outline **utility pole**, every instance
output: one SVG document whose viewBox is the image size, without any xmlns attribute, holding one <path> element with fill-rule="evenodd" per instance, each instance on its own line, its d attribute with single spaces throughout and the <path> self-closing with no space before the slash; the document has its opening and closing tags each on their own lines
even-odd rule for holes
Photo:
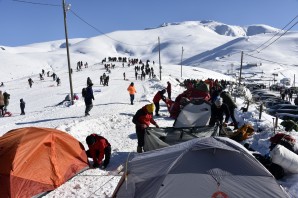
<svg viewBox="0 0 298 198">
<path fill-rule="evenodd" d="M 162 70 L 161 63 L 160 50 L 160 39 L 158 36 L 159 50 L 159 66 L 160 76 L 160 80 L 162 80 L 161 75 L 161 68 Z"/>
<path fill-rule="evenodd" d="M 181 60 L 181 79 L 182 77 L 182 62 L 183 56 L 183 52 L 184 50 L 182 45 L 182 47 Z"/>
<path fill-rule="evenodd" d="M 73 93 L 72 78 L 71 73 L 70 58 L 69 51 L 68 36 L 67 32 L 66 15 L 66 11 L 68 10 L 70 9 L 70 4 L 67 5 L 67 10 L 66 10 L 65 1 L 66 0 L 62 0 L 63 6 L 64 20 L 65 36 L 66 41 L 67 57 L 68 65 L 69 79 L 70 85 L 71 99 L 71 103 L 73 106 L 74 102 L 74 97 Z"/>
<path fill-rule="evenodd" d="M 243 63 L 243 50 L 241 53 L 241 63 L 240 68 L 239 81 L 239 88 L 241 84 L 242 67 Z"/>
</svg>

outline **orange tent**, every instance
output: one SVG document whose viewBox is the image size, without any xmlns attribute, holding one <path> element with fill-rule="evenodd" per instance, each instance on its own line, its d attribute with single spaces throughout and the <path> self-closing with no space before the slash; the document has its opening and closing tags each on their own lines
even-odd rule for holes
<svg viewBox="0 0 298 198">
<path fill-rule="evenodd" d="M 9 131 L 0 138 L 0 197 L 8 197 L 12 198 L 19 197 L 30 197 L 48 191 L 52 190 L 59 186 L 88 166 L 88 160 L 83 146 L 80 142 L 70 135 L 64 132 L 55 129 L 45 128 L 28 127 Z"/>
</svg>

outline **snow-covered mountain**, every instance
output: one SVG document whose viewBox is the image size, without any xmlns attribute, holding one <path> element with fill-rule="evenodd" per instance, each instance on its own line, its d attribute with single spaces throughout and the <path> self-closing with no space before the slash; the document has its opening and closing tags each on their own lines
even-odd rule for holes
<svg viewBox="0 0 298 198">
<path fill-rule="evenodd" d="M 295 67 L 287 67 L 295 65 L 298 61 L 296 56 L 298 32 L 289 32 L 260 53 L 257 53 L 256 49 L 275 35 L 280 30 L 266 25 L 252 25 L 244 27 L 229 25 L 213 21 L 188 21 L 176 23 L 165 23 L 158 27 L 144 30 L 126 31 L 118 31 L 90 38 L 69 39 L 72 65 L 75 68 L 76 61 L 84 59 L 92 64 L 99 63 L 103 57 L 110 56 L 120 56 L 139 57 L 144 60 L 158 60 L 159 52 L 159 47 L 161 51 L 161 64 L 180 64 L 182 59 L 182 65 L 195 66 L 209 68 L 225 73 L 231 70 L 231 65 L 235 66 L 233 70 L 239 69 L 241 56 L 241 51 L 251 54 L 260 59 L 244 55 L 244 64 L 249 63 L 262 63 L 262 67 L 254 68 L 261 71 L 265 71 L 270 75 L 275 72 L 280 72 L 285 76 L 296 74 Z M 0 59 L 10 65 L 1 65 L 0 67 L 5 67 L 5 72 L 1 72 L 0 77 L 1 81 L 6 81 L 39 73 L 40 68 L 56 70 L 67 66 L 65 60 L 60 58 L 66 55 L 65 40 L 57 40 L 44 43 L 40 43 L 17 47 L 0 46 Z M 16 68 L 26 67 L 26 73 L 18 73 Z M 30 65 L 26 65 L 27 60 L 30 60 Z M 158 45 L 158 38 L 160 38 L 160 45 Z M 41 59 L 36 59 L 33 57 L 41 57 Z M 181 56 L 183 46 L 183 58 Z"/>
</svg>

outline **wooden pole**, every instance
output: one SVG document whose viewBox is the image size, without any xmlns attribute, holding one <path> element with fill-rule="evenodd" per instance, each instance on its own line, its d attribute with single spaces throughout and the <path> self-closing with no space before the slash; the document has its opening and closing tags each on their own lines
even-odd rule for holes
<svg viewBox="0 0 298 198">
<path fill-rule="evenodd" d="M 241 63 L 240 68 L 239 81 L 239 86 L 240 88 L 241 80 L 242 72 L 243 58 L 243 50 L 241 53 Z"/>
<path fill-rule="evenodd" d="M 181 60 L 181 79 L 182 77 L 182 62 L 183 56 L 183 52 L 184 50 L 182 45 L 182 47 Z"/>
<path fill-rule="evenodd" d="M 160 80 L 162 80 L 161 73 L 161 67 L 162 69 L 161 64 L 160 50 L 160 39 L 158 36 L 159 50 L 159 66 L 160 76 Z"/>
<path fill-rule="evenodd" d="M 68 41 L 67 24 L 66 19 L 66 15 L 65 0 L 62 0 L 63 8 L 64 20 L 65 36 L 66 41 L 67 57 L 68 66 L 69 80 L 70 85 L 71 99 L 71 103 L 73 106 L 74 102 L 74 97 L 73 92 L 72 79 L 71 70 L 70 59 L 69 46 Z"/>
</svg>

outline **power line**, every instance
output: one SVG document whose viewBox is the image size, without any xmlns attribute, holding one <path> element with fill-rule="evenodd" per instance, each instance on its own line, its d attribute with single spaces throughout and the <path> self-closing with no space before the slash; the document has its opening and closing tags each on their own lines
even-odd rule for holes
<svg viewBox="0 0 298 198">
<path fill-rule="evenodd" d="M 280 65 L 289 66 L 298 66 L 296 65 L 290 64 L 280 63 L 273 61 L 262 58 L 257 57 L 249 54 L 244 54 L 251 57 L 257 59 L 265 61 L 276 64 Z"/>
<path fill-rule="evenodd" d="M 61 7 L 61 5 L 54 4 L 40 3 L 30 1 L 18 0 L 11 0 L 11 1 L 23 3 L 32 4 L 39 5 L 48 6 L 52 6 L 59 7 L 57 6 Z"/>
<path fill-rule="evenodd" d="M 282 31 L 290 24 L 298 17 L 298 15 L 296 15 L 293 19 L 280 30 L 269 39 L 265 42 L 252 51 L 253 53 L 253 51 L 257 51 L 257 49 L 261 48 L 263 46 L 271 40 L 276 36 Z"/>
<path fill-rule="evenodd" d="M 148 44 L 139 45 L 126 43 L 115 39 L 109 36 L 105 33 L 100 30 L 92 25 L 82 18 L 77 14 L 74 11 L 70 10 L 72 14 L 78 18 L 86 24 L 98 32 L 102 34 L 110 39 L 119 43 L 126 44 L 124 45 L 137 46 L 149 46 L 153 45 L 152 43 Z"/>
<path fill-rule="evenodd" d="M 296 25 L 298 24 L 298 21 L 295 23 L 286 31 L 273 41 L 266 46 L 257 52 L 259 53 L 265 49 L 267 48 L 274 43 L 283 36 Z"/>
</svg>

